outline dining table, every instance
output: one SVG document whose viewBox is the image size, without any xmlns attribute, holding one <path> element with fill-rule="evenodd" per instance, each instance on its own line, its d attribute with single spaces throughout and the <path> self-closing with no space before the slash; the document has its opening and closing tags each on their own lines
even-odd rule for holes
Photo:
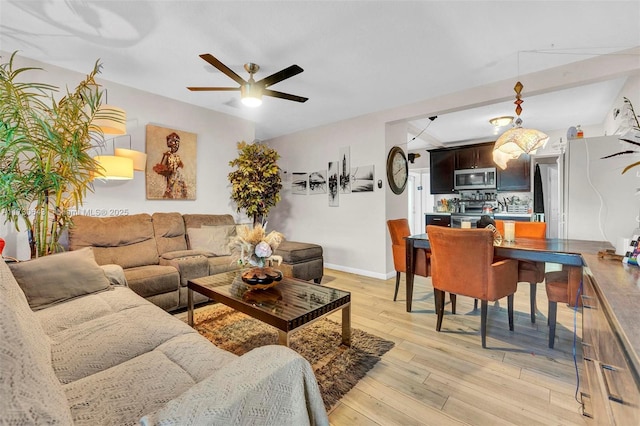
<svg viewBox="0 0 640 426">
<path fill-rule="evenodd" d="M 494 244 L 494 257 L 541 262 L 546 262 L 574 266 L 584 266 L 583 254 L 597 254 L 601 251 L 614 249 L 609 241 L 597 241 L 566 239 L 547 239 L 518 237 L 515 241 L 510 242 L 504 241 Z M 412 307 L 415 257 L 418 249 L 430 250 L 428 235 L 424 233 L 409 236 L 405 238 L 406 244 L 406 263 L 407 267 L 406 280 L 406 311 L 411 313 Z"/>
</svg>

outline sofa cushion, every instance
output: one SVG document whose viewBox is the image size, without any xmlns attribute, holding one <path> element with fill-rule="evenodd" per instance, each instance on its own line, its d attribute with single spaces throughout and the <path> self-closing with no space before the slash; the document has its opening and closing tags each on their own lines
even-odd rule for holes
<svg viewBox="0 0 640 426">
<path fill-rule="evenodd" d="M 210 252 L 217 256 L 227 256 L 231 254 L 229 246 L 232 237 L 236 235 L 236 225 L 218 225 L 216 226 L 203 226 L 200 228 L 188 228 L 187 231 L 189 238 L 190 248 L 194 250 L 201 250 L 206 252 Z"/>
<path fill-rule="evenodd" d="M 153 213 L 152 220 L 159 255 L 169 252 L 183 250 L 187 250 L 186 231 L 183 219 L 180 213 L 172 212 L 174 213 Z"/>
<path fill-rule="evenodd" d="M 135 214 L 137 215 L 110 217 L 94 217 L 78 215 L 73 217 L 73 224 L 69 230 L 69 247 L 71 251 L 86 247 L 94 247 L 94 253 L 96 261 L 99 265 L 110 264 L 117 264 L 126 269 L 138 266 L 159 264 L 159 256 L 151 216 L 147 214 Z"/>
<path fill-rule="evenodd" d="M 219 273 L 224 272 L 240 269 L 240 265 L 230 256 L 219 256 L 217 257 L 211 257 L 207 259 L 209 264 L 209 274 L 211 275 Z"/>
<path fill-rule="evenodd" d="M 216 214 L 184 214 L 183 218 L 186 228 L 199 228 L 203 225 L 213 226 L 216 225 L 234 225 L 235 221 L 232 215 L 228 214 L 214 215 Z"/>
<path fill-rule="evenodd" d="M 124 271 L 129 287 L 135 292 L 143 297 L 147 297 L 159 294 L 170 292 L 177 291 L 180 285 L 180 277 L 178 271 L 175 267 L 166 265 L 149 265 L 129 268 Z"/>
<path fill-rule="evenodd" d="M 71 415 L 63 389 L 55 375 L 51 363 L 51 349 L 50 342 L 34 313 L 29 307 L 25 296 L 4 261 L 0 257 L 0 343 L 0 364 L 2 371 L 0 377 L 0 424 L 14 425 L 59 424 L 63 425 L 72 424 Z"/>
<path fill-rule="evenodd" d="M 170 401 L 162 408 L 144 417 L 140 421 L 142 425 L 178 425 L 185 426 L 229 424 L 300 425 L 310 424 L 329 425 L 326 413 L 313 371 L 307 361 L 292 350 L 282 346 L 271 345 L 257 348 L 238 358 L 206 379 L 195 385 L 178 397 Z"/>
<path fill-rule="evenodd" d="M 171 338 L 181 335 L 197 332 L 185 323 L 169 315 L 157 306 L 147 303 L 146 304 L 99 317 L 76 325 L 51 335 L 51 355 L 53 368 L 61 383 L 66 384 L 110 368 L 153 350 Z"/>
<path fill-rule="evenodd" d="M 182 368 L 157 351 L 150 351 L 107 370 L 101 371 L 68 384 L 64 386 L 74 425 L 138 425 L 140 418 L 151 410 L 158 409 L 193 386 L 195 382 Z"/>
<path fill-rule="evenodd" d="M 23 290 L 32 309 L 37 310 L 80 296 L 110 289 L 110 283 L 103 270 L 96 262 L 91 247 L 75 251 L 56 254 L 24 262 L 11 263 L 10 267 L 17 281 Z"/>
</svg>

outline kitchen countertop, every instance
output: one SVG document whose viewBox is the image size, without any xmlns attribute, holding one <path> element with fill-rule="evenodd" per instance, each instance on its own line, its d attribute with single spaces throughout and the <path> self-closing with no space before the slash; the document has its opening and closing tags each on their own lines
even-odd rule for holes
<svg viewBox="0 0 640 426">
<path fill-rule="evenodd" d="M 512 217 L 531 218 L 533 214 L 521 213 L 515 213 L 502 212 L 498 213 L 494 213 L 493 215 L 495 218 L 506 217 Z M 425 214 L 430 215 L 441 215 L 448 216 L 452 214 L 449 212 L 428 212 Z M 464 214 L 473 214 L 471 213 L 461 213 Z M 482 214 L 480 213 L 473 213 L 476 214 Z"/>
<path fill-rule="evenodd" d="M 494 213 L 494 217 L 521 217 L 525 218 L 526 217 L 531 218 L 533 214 L 527 213 L 513 213 L 505 212 L 501 212 L 499 213 Z"/>
</svg>

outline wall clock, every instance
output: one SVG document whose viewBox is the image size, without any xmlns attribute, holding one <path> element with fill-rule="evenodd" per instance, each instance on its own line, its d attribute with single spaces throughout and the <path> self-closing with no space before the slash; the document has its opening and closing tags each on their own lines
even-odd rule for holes
<svg viewBox="0 0 640 426">
<path fill-rule="evenodd" d="M 400 194 L 405 190 L 408 179 L 408 163 L 405 154 L 401 148 L 397 146 L 393 146 L 388 155 L 386 168 L 388 181 L 391 189 L 395 194 Z"/>
</svg>

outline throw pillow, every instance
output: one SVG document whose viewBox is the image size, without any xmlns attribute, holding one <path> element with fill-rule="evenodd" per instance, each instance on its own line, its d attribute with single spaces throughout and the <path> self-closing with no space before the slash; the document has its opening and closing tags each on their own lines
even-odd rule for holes
<svg viewBox="0 0 640 426">
<path fill-rule="evenodd" d="M 217 256 L 223 256 L 230 255 L 231 253 L 229 246 L 232 237 L 236 236 L 236 225 L 228 225 L 206 226 L 204 225 L 200 228 L 188 228 L 187 232 L 190 244 L 190 249 L 208 251 L 213 253 Z"/>
<path fill-rule="evenodd" d="M 103 270 L 95 261 L 92 248 L 88 247 L 80 250 L 72 251 L 51 255 L 28 261 L 8 264 L 13 274 L 26 296 L 30 306 L 34 310 L 39 310 L 76 297 L 111 289 L 110 283 Z"/>
</svg>

